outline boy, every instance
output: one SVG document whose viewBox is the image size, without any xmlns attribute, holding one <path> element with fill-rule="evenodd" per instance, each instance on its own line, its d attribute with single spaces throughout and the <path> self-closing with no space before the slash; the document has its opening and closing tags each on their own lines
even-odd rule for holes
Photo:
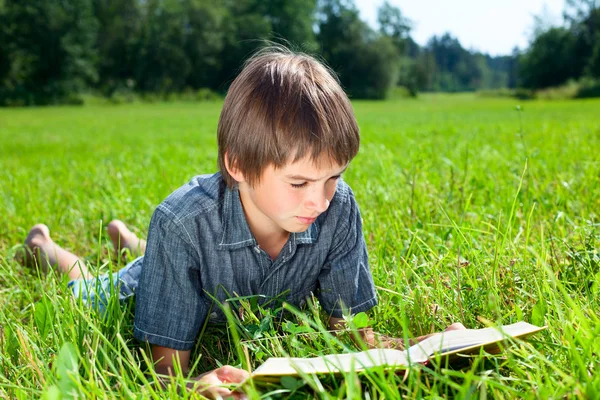
<svg viewBox="0 0 600 400">
<path fill-rule="evenodd" d="M 136 294 L 134 334 L 137 339 L 151 343 L 157 372 L 171 375 L 175 361 L 187 372 L 191 350 L 204 321 L 224 321 L 223 313 L 213 303 L 213 297 L 223 304 L 229 297 L 262 294 L 266 300 L 287 292 L 287 302 L 299 307 L 313 291 L 330 317 L 329 324 L 334 329 L 342 320 L 342 310 L 347 309 L 353 314 L 371 309 L 378 303 L 370 272 L 359 210 L 351 190 L 340 177 L 359 150 L 359 131 L 350 102 L 332 73 L 312 57 L 279 49 L 260 52 L 250 59 L 232 84 L 225 99 L 218 126 L 218 173 L 195 178 L 172 194 L 158 206 L 151 219 L 146 252 L 116 274 L 121 298 Z M 35 226 L 25 243 L 32 249 L 36 249 L 45 261 L 71 276 L 74 292 L 91 297 L 81 282 L 90 275 L 78 258 L 53 244 L 46 227 Z M 203 394 L 213 396 L 239 395 L 216 385 L 226 382 L 238 382 L 246 378 L 248 372 L 229 367 L 223 367 L 198 377 L 206 390 Z M 116 220 L 109 225 L 109 234 L 115 243 L 134 250 L 147 245 Z M 394 338 L 377 344 L 371 330 L 364 330 L 364 339 L 371 345 L 399 346 L 402 342 Z M 41 237 L 33 231 L 45 230 Z"/>
</svg>

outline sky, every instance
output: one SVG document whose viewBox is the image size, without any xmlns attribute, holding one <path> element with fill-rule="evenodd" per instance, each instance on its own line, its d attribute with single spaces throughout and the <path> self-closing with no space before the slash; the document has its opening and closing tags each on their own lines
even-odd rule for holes
<svg viewBox="0 0 600 400">
<path fill-rule="evenodd" d="M 448 31 L 458 39 L 464 48 L 479 51 L 493 55 L 505 55 L 510 54 L 515 45 L 524 50 L 528 45 L 534 25 L 534 16 L 543 16 L 544 21 L 557 25 L 561 24 L 564 0 L 504 0 L 500 1 L 480 0 L 388 0 L 390 4 L 399 8 L 405 17 L 413 21 L 412 37 L 418 44 L 423 45 L 434 35 L 441 35 Z M 355 0 L 361 19 L 367 22 L 373 27 L 377 27 L 377 10 L 384 0 Z"/>
</svg>

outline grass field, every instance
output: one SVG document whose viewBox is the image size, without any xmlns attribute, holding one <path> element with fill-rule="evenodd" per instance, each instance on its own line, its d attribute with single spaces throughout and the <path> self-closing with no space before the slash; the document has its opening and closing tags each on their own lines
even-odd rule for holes
<svg viewBox="0 0 600 400">
<path fill-rule="evenodd" d="M 471 328 L 484 328 L 486 321 L 508 323 L 524 320 L 549 327 L 528 343 L 516 345 L 499 356 L 474 356 L 460 369 L 439 365 L 412 368 L 406 376 L 377 370 L 366 374 L 292 380 L 248 389 L 252 398 L 389 398 L 600 398 L 600 154 L 600 101 L 520 102 L 508 99 L 481 99 L 471 95 L 428 95 L 415 100 L 353 103 L 362 133 L 361 151 L 343 177 L 353 188 L 361 207 L 372 270 L 381 302 L 369 315 L 375 331 L 396 336 L 419 335 L 441 330 L 456 320 Z M 216 171 L 216 129 L 221 103 L 171 103 L 0 110 L 0 393 L 0 398 L 72 398 L 74 392 L 82 398 L 185 398 L 193 395 L 177 392 L 177 381 L 163 393 L 156 386 L 141 345 L 132 338 L 132 306 L 111 302 L 105 319 L 71 300 L 65 279 L 53 274 L 44 276 L 20 266 L 12 259 L 32 224 L 46 222 L 58 244 L 86 258 L 94 271 L 117 270 L 122 262 L 114 259 L 104 227 L 113 217 L 124 220 L 143 237 L 156 204 L 194 175 Z M 200 337 L 194 374 L 221 364 L 244 366 L 243 348 L 250 349 L 250 365 L 256 365 L 267 356 L 288 354 L 299 356 L 347 350 L 351 343 L 326 337 L 315 313 L 282 325 L 269 311 L 247 314 L 236 322 L 238 330 L 210 326 Z M 281 334 L 290 336 L 242 345 L 235 339 L 267 338 Z M 292 336 L 292 332 L 314 332 L 305 336 Z"/>
</svg>

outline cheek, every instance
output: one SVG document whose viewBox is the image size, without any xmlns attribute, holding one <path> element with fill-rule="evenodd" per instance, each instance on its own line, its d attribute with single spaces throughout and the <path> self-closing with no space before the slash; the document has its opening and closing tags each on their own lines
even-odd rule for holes
<svg viewBox="0 0 600 400">
<path fill-rule="evenodd" d="M 289 208 L 297 208 L 298 206 L 303 204 L 304 200 L 304 191 L 302 190 L 291 189 L 287 194 L 287 198 L 286 200 L 288 209 Z"/>
<path fill-rule="evenodd" d="M 335 194 L 337 186 L 337 181 L 333 181 L 333 182 L 327 185 L 326 190 L 326 197 L 330 202 Z"/>
<path fill-rule="evenodd" d="M 270 209 L 277 213 L 288 213 L 297 210 L 302 204 L 304 200 L 303 191 L 284 187 L 282 188 L 278 188 L 264 193 L 263 200 L 270 205 Z"/>
</svg>

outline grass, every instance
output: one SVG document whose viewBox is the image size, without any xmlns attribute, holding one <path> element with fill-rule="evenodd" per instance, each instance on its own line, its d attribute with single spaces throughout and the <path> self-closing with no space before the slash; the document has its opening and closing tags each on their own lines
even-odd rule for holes
<svg viewBox="0 0 600 400">
<path fill-rule="evenodd" d="M 365 374 L 291 380 L 259 386 L 249 391 L 253 398 L 437 398 L 441 397 L 478 398 L 600 398 L 600 258 L 599 249 L 600 174 L 598 100 L 516 102 L 511 99 L 486 99 L 468 95 L 427 95 L 415 100 L 353 103 L 362 133 L 361 151 L 345 175 L 361 206 L 372 271 L 381 302 L 369 315 L 376 331 L 394 336 L 419 335 L 441 330 L 455 320 L 471 328 L 485 327 L 485 321 L 508 323 L 523 320 L 550 327 L 527 344 L 520 344 L 498 356 L 474 356 L 460 370 L 443 365 L 413 368 L 406 376 L 377 370 Z M 216 171 L 216 128 L 221 103 L 168 103 L 20 109 L 0 109 L 0 205 L 2 225 L 0 242 L 0 398 L 86 398 L 188 398 L 196 395 L 177 392 L 178 376 L 165 393 L 157 388 L 144 347 L 132 338 L 133 304 L 110 303 L 105 320 L 70 298 L 66 280 L 51 273 L 45 277 L 20 266 L 12 259 L 32 224 L 46 222 L 58 244 L 86 258 L 94 272 L 116 271 L 123 262 L 114 258 L 103 226 L 115 217 L 124 220 L 141 236 L 145 236 L 153 208 L 165 197 L 196 174 Z M 235 328 L 207 327 L 194 351 L 195 373 L 224 364 L 257 366 L 266 357 L 286 354 L 304 356 L 352 350 L 351 341 L 326 336 L 317 309 L 282 322 L 270 310 L 252 310 L 248 301 L 243 319 L 235 318 Z"/>
</svg>

